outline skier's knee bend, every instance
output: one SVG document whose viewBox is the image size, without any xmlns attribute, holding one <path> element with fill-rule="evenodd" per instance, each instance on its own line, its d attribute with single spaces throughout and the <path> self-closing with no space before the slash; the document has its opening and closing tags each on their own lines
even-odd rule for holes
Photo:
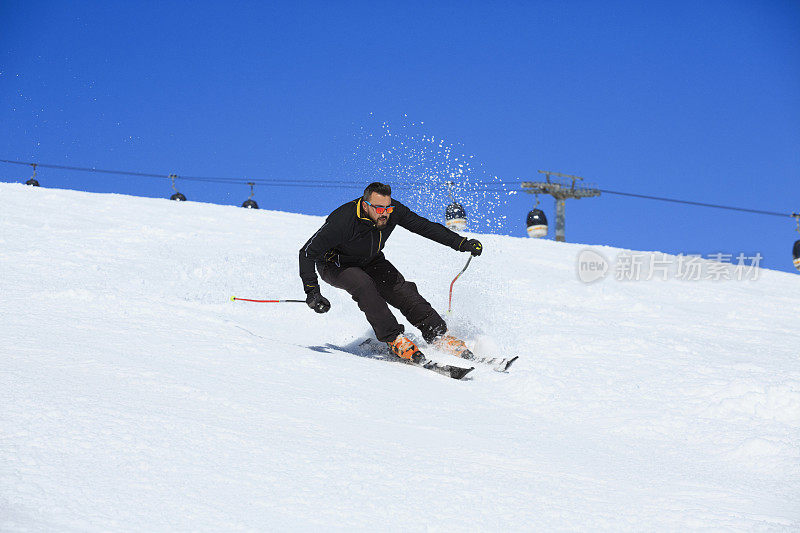
<svg viewBox="0 0 800 533">
<path fill-rule="evenodd" d="M 401 291 L 405 293 L 410 296 L 419 296 L 419 291 L 418 293 L 417 285 L 412 281 L 405 280 L 403 279 L 401 285 L 402 287 Z"/>
<path fill-rule="evenodd" d="M 418 315 L 418 312 L 415 312 L 415 308 L 419 306 L 427 306 L 429 305 L 419 293 L 416 284 L 405 280 L 398 288 L 395 293 L 395 306 L 406 314 Z"/>
</svg>

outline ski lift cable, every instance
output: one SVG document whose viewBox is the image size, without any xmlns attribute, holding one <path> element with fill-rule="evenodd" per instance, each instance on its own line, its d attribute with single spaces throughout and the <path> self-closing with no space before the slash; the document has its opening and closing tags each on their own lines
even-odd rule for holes
<svg viewBox="0 0 800 533">
<path fill-rule="evenodd" d="M 600 193 L 613 194 L 625 196 L 669 202 L 690 205 L 722 209 L 759 214 L 782 217 L 790 217 L 794 215 L 784 213 L 755 209 L 700 202 L 684 200 L 632 193 L 599 189 Z"/>
<path fill-rule="evenodd" d="M 248 180 L 228 177 L 205 177 L 176 175 L 180 180 L 224 184 L 247 184 L 251 182 L 264 186 L 324 188 L 360 188 L 364 185 L 362 181 L 329 180 L 317 179 L 279 179 L 275 180 L 263 179 L 252 179 Z M 792 217 L 793 214 L 686 200 L 602 189 L 598 189 L 601 193 L 690 205 L 781 217 Z M 61 170 L 77 171 L 152 178 L 171 179 L 172 174 L 162 174 L 81 167 L 28 162 L 4 159 L 0 159 L 0 163 L 14 164 Z M 465 188 L 472 186 L 483 187 L 484 192 L 508 192 L 508 189 L 495 189 L 491 186 L 518 186 L 520 182 L 506 181 L 475 181 L 465 184 Z M 427 181 L 414 181 L 401 184 L 394 187 L 399 190 L 407 189 L 419 185 L 433 185 Z"/>
<path fill-rule="evenodd" d="M 186 181 L 226 184 L 247 184 L 251 182 L 264 186 L 293 187 L 300 187 L 315 188 L 319 187 L 336 188 L 353 188 L 358 189 L 363 188 L 363 181 L 328 180 L 322 179 L 246 179 L 224 177 L 208 177 L 177 175 L 177 178 Z M 81 167 L 46 164 L 36 164 L 40 167 L 62 170 L 98 173 L 129 176 L 165 179 L 170 179 L 171 174 L 162 174 Z M 416 181 L 394 187 L 398 189 L 404 189 L 417 185 L 428 184 L 428 182 Z M 2 163 L 26 165 L 33 165 L 33 163 L 12 160 L 0 159 Z"/>
<path fill-rule="evenodd" d="M 355 188 L 359 189 L 363 187 L 363 181 L 316 179 L 246 179 L 224 177 L 196 176 L 176 175 L 177 178 L 186 181 L 226 184 L 247 184 L 252 182 L 259 185 L 285 187 L 301 187 L 314 188 L 318 187 L 337 188 Z M 142 177 L 165 179 L 171 179 L 172 174 L 163 174 L 82 167 L 35 163 L 3 159 L 0 159 L 2 163 L 26 165 L 37 165 L 41 167 L 62 170 Z M 420 185 L 432 185 L 427 181 L 412 181 L 394 187 L 400 190 Z"/>
<path fill-rule="evenodd" d="M 648 195 L 603 189 L 596 189 L 601 193 L 618 195 L 637 198 L 653 200 L 704 207 L 723 209 L 742 212 L 782 217 L 782 218 L 795 216 L 793 214 L 771 211 L 709 203 Z M 499 182 L 505 185 L 520 185 L 520 182 Z M 495 192 L 501 192 L 501 189 L 491 189 Z"/>
<path fill-rule="evenodd" d="M 295 185 L 301 186 L 305 185 L 309 186 L 324 185 L 330 186 L 335 185 L 344 185 L 363 186 L 363 182 L 336 180 L 310 179 L 279 179 L 275 180 L 263 179 L 245 179 L 225 177 L 209 177 L 177 175 L 179 179 L 187 181 L 194 181 L 220 183 L 245 184 L 252 182 L 262 185 L 290 186 Z M 0 159 L 1 163 L 16 164 L 30 166 L 34 164 L 41 168 L 109 174 L 142 177 L 170 179 L 172 174 L 163 174 L 82 167 L 37 163 Z"/>
</svg>

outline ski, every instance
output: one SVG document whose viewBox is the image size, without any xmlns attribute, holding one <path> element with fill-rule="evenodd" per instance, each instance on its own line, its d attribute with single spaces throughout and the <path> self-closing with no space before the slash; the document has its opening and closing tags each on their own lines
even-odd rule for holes
<svg viewBox="0 0 800 533">
<path fill-rule="evenodd" d="M 433 341 L 433 346 L 441 351 L 450 355 L 465 359 L 477 363 L 491 365 L 495 371 L 502 372 L 507 372 L 510 367 L 518 358 L 518 356 L 510 357 L 480 356 L 468 349 L 463 341 L 456 338 L 451 335 L 446 335 Z"/>
<path fill-rule="evenodd" d="M 421 362 L 404 361 L 408 364 L 429 370 L 454 379 L 460 380 L 467 376 L 475 367 L 466 368 L 449 365 L 441 365 L 429 360 L 425 360 Z"/>
<path fill-rule="evenodd" d="M 494 371 L 501 372 L 507 372 L 511 366 L 520 356 L 506 357 L 482 356 L 478 356 L 468 349 L 460 354 L 449 353 L 474 363 L 484 364 L 492 366 Z M 366 339 L 360 344 L 360 348 L 365 349 L 374 349 L 374 345 L 378 342 L 373 339 Z M 461 367 L 449 367 L 446 365 L 438 365 L 431 363 L 437 366 L 437 369 L 430 369 L 444 375 L 448 375 L 448 368 L 461 369 Z M 465 371 L 461 377 L 465 376 L 471 369 L 463 369 Z M 455 374 L 458 375 L 459 370 L 454 370 Z M 450 376 L 456 379 L 461 379 L 460 377 Z M 423 366 L 418 364 L 415 366 Z"/>
<path fill-rule="evenodd" d="M 405 360 L 391 354 L 389 354 L 389 358 L 402 363 L 432 371 L 445 376 L 455 379 L 460 380 L 467 376 L 475 367 L 466 368 L 449 365 L 439 365 L 433 361 L 426 359 L 423 355 L 421 360 L 417 362 Z M 366 339 L 358 345 L 362 354 L 371 352 L 378 353 L 382 353 L 384 349 L 376 349 L 376 343 L 382 345 L 373 339 Z"/>
<path fill-rule="evenodd" d="M 507 372 L 509 368 L 520 356 L 515 356 L 510 358 L 490 357 L 479 357 L 470 351 L 468 356 L 461 356 L 472 362 L 485 364 L 493 366 L 495 371 L 502 372 Z"/>
</svg>

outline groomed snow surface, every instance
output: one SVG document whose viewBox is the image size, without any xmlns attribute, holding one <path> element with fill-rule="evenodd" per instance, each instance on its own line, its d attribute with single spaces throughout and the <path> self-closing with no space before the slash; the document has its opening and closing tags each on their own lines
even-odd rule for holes
<svg viewBox="0 0 800 533">
<path fill-rule="evenodd" d="M 385 530 L 408 531 L 707 530 L 776 531 L 800 529 L 800 358 L 798 354 L 800 276 L 762 269 L 756 281 L 618 281 L 612 276 L 592 284 L 580 282 L 575 259 L 586 246 L 489 235 L 480 236 L 486 248 L 455 285 L 451 329 L 479 351 L 521 356 L 508 375 L 477 367 L 470 380 L 456 381 L 355 349 L 372 331 L 348 294 L 323 284 L 332 312 L 319 316 L 302 304 L 253 304 L 230 301 L 230 297 L 302 298 L 296 251 L 323 222 L 321 217 L 202 204 L 0 184 L 0 531 L 118 531 Z M 440 311 L 446 311 L 448 285 L 468 257 L 398 228 L 385 253 Z M 610 259 L 620 250 L 592 247 Z M 458 361 L 429 351 L 443 363 Z"/>
</svg>

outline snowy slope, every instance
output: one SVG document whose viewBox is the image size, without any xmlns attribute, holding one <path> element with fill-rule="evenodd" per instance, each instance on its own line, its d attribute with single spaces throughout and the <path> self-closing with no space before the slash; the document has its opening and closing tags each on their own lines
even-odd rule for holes
<svg viewBox="0 0 800 533">
<path fill-rule="evenodd" d="M 0 185 L 0 531 L 19 531 L 360 529 L 373 530 L 793 530 L 800 528 L 800 359 L 798 355 L 800 276 L 764 270 L 757 281 L 617 281 L 612 277 L 588 286 L 578 280 L 574 262 L 585 246 L 482 235 L 486 251 L 456 283 L 451 327 L 481 349 L 522 356 L 509 375 L 478 367 L 470 381 L 457 382 L 416 368 L 348 352 L 370 333 L 366 321 L 346 293 L 322 285 L 334 309 L 320 317 L 301 304 L 230 303 L 229 296 L 302 298 L 296 250 L 322 223 L 319 217 L 202 204 Z M 387 255 L 439 310 L 446 310 L 448 284 L 467 257 L 400 229 L 388 244 Z M 610 258 L 619 250 L 594 247 Z"/>
</svg>

